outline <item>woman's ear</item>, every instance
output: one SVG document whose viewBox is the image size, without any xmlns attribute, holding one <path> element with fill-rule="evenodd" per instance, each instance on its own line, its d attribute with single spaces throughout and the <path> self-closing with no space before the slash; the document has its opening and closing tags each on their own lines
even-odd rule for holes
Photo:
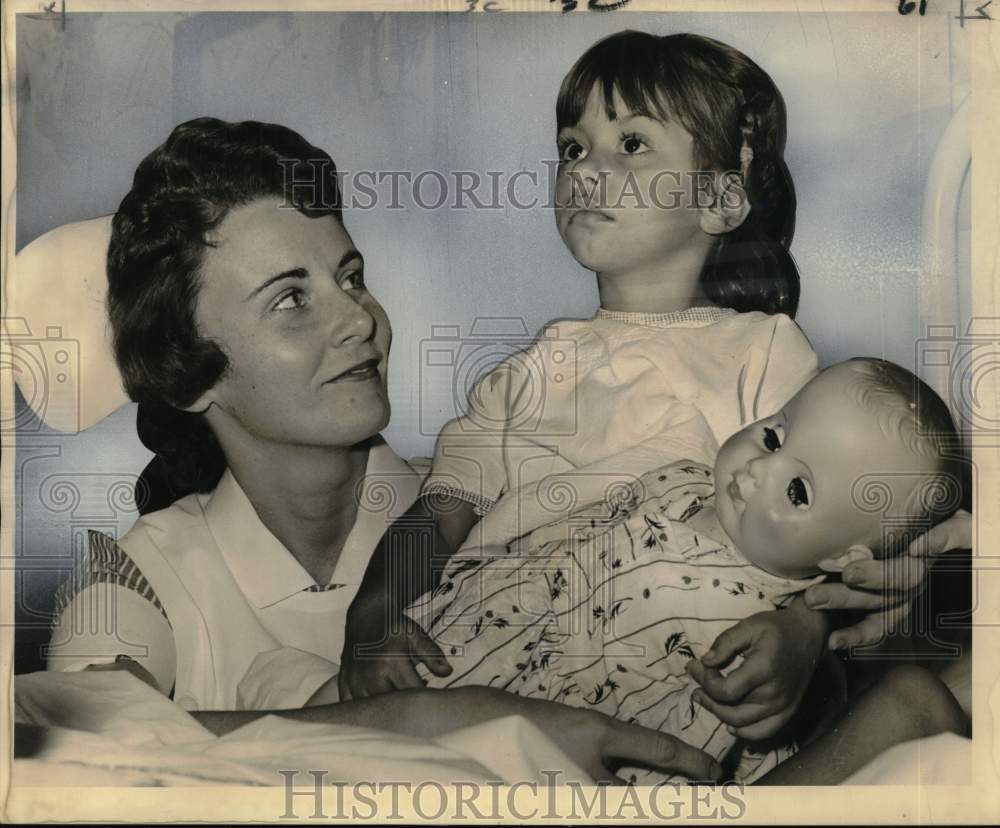
<svg viewBox="0 0 1000 828">
<path fill-rule="evenodd" d="M 821 560 L 817 565 L 822 571 L 829 572 L 841 572 L 850 564 L 858 561 L 874 559 L 874 554 L 868 545 L 856 544 L 850 547 L 844 552 L 838 555 Z"/>
<path fill-rule="evenodd" d="M 721 179 L 721 189 L 711 206 L 702 208 L 700 223 L 702 230 L 711 235 L 722 235 L 736 229 L 745 221 L 750 211 L 750 204 L 740 176 L 735 173 L 729 173 Z"/>
<path fill-rule="evenodd" d="M 215 401 L 213 395 L 213 389 L 210 389 L 201 395 L 194 401 L 190 404 L 186 406 L 177 406 L 179 409 L 191 414 L 204 414 Z"/>
</svg>

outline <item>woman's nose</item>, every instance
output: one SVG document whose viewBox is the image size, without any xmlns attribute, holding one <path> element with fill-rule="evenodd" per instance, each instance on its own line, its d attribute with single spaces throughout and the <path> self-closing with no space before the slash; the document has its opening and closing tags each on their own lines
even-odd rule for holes
<svg viewBox="0 0 1000 828">
<path fill-rule="evenodd" d="M 342 290 L 330 310 L 330 336 L 335 345 L 347 344 L 353 340 L 364 342 L 372 338 L 376 325 L 374 317 L 364 306 L 359 299 Z"/>
</svg>

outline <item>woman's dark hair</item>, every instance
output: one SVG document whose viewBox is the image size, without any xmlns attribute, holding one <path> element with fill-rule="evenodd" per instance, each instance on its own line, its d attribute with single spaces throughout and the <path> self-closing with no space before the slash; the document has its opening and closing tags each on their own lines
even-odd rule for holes
<svg viewBox="0 0 1000 828">
<path fill-rule="evenodd" d="M 578 60 L 562 83 L 557 102 L 557 129 L 574 126 L 581 118 L 592 90 L 599 87 L 609 109 L 616 90 L 631 112 L 665 121 L 676 119 L 694 139 L 694 160 L 700 171 L 722 172 L 741 169 L 740 152 L 744 142 L 754 153 L 743 184 L 752 209 L 741 226 L 720 237 L 706 261 L 700 278 L 704 291 L 713 302 L 742 312 L 754 310 L 795 315 L 799 297 L 799 275 L 789 250 L 794 231 L 796 201 L 792 178 L 783 158 L 786 135 L 786 113 L 783 99 L 771 78 L 758 65 L 736 49 L 709 38 L 691 34 L 660 36 L 626 30 L 599 41 Z"/>
<path fill-rule="evenodd" d="M 217 344 L 198 333 L 195 316 L 203 252 L 213 244 L 210 235 L 232 209 L 264 197 L 274 197 L 310 216 L 332 214 L 341 219 L 340 196 L 335 165 L 329 155 L 286 127 L 250 121 L 231 123 L 212 118 L 200 118 L 177 125 L 166 141 L 139 163 L 131 187 L 114 217 L 108 255 L 108 307 L 115 357 L 128 395 L 139 404 L 137 430 L 142 443 L 157 455 L 157 481 L 169 489 L 169 500 L 196 491 L 209 491 L 216 485 L 226 466 L 219 443 L 201 415 L 182 411 L 216 383 L 228 368 L 228 358 Z"/>
</svg>

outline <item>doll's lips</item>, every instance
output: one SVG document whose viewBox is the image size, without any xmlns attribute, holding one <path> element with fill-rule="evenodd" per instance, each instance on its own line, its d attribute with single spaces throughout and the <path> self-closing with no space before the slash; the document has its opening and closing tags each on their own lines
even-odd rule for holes
<svg viewBox="0 0 1000 828">
<path fill-rule="evenodd" d="M 742 497 L 740 489 L 735 476 L 731 480 L 727 487 L 727 492 L 730 498 L 730 499 L 737 508 L 741 508 L 745 506 L 745 502 Z"/>
</svg>

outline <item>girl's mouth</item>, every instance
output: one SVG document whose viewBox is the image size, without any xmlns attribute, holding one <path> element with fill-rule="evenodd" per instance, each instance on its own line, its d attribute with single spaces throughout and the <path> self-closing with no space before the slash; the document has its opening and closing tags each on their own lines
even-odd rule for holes
<svg viewBox="0 0 1000 828">
<path fill-rule="evenodd" d="M 604 211 L 582 208 L 578 208 L 570 218 L 569 224 L 580 222 L 590 225 L 610 222 L 614 220 L 612 216 Z"/>
</svg>

